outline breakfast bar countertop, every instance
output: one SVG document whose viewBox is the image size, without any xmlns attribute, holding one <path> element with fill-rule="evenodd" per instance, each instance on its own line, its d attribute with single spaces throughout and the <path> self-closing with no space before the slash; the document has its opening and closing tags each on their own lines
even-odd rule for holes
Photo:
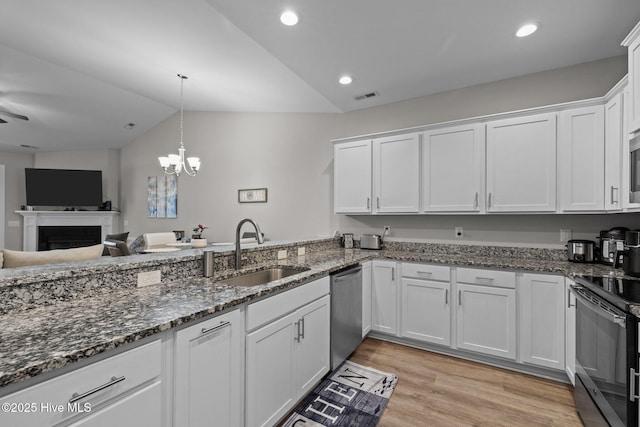
<svg viewBox="0 0 640 427">
<path fill-rule="evenodd" d="M 241 287 L 224 284 L 224 278 L 191 277 L 169 283 L 149 286 L 142 288 L 124 287 L 113 292 L 46 305 L 0 316 L 3 327 L 0 331 L 0 389 L 53 370 L 175 327 L 319 278 L 348 266 L 372 259 L 379 259 L 522 271 L 557 273 L 572 276 L 577 274 L 598 275 L 621 275 L 621 271 L 603 265 L 570 263 L 565 261 L 485 255 L 454 254 L 438 254 L 399 250 L 370 251 L 366 250 L 334 248 L 255 266 L 241 271 L 249 272 L 274 264 L 308 268 L 309 270 L 261 286 Z M 6 394 L 6 388 L 0 395 Z"/>
</svg>

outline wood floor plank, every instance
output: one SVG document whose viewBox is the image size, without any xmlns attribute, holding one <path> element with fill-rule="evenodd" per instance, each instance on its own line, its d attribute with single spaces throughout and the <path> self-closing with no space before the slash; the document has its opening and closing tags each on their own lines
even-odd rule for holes
<svg viewBox="0 0 640 427">
<path fill-rule="evenodd" d="M 583 426 L 575 410 L 571 387 L 565 384 L 528 375 L 374 339 L 367 338 L 350 358 L 354 362 L 397 374 L 399 378 L 398 384 L 380 421 L 380 426 L 506 426 Z"/>
</svg>

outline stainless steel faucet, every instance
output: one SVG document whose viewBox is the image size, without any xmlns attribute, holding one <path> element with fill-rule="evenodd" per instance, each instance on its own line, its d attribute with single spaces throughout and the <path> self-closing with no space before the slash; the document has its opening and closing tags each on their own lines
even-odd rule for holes
<svg viewBox="0 0 640 427">
<path fill-rule="evenodd" d="M 240 232 L 243 224 L 247 222 L 251 223 L 254 227 L 256 232 L 256 236 L 258 244 L 264 243 L 264 239 L 261 231 L 259 225 L 253 220 L 248 218 L 244 218 L 246 219 L 241 220 L 238 225 L 236 231 L 236 252 L 235 267 L 238 271 L 241 267 L 241 260 L 240 237 Z"/>
</svg>

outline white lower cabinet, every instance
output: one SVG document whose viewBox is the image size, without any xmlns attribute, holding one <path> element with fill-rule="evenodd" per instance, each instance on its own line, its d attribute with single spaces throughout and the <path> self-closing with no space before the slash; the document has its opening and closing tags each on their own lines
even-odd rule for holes
<svg viewBox="0 0 640 427">
<path fill-rule="evenodd" d="M 495 272 L 485 270 L 465 269 L 459 268 L 457 277 L 473 277 L 476 282 L 482 284 L 457 283 L 458 300 L 457 311 L 457 329 L 456 340 L 458 348 L 512 360 L 516 359 L 516 306 L 515 273 Z M 513 275 L 513 282 L 505 284 L 514 288 L 504 288 L 502 281 L 505 275 Z"/>
<path fill-rule="evenodd" d="M 362 264 L 362 335 L 363 339 L 371 330 L 372 320 L 372 262 L 369 261 Z"/>
<path fill-rule="evenodd" d="M 244 332 L 240 310 L 235 310 L 178 331 L 175 335 L 174 394 L 174 426 L 184 426 L 241 425 L 243 410 L 242 381 L 242 343 Z"/>
<path fill-rule="evenodd" d="M 0 424 L 14 427 L 66 425 L 134 427 L 144 425 L 167 426 L 164 417 L 162 353 L 160 339 L 86 366 L 1 398 L 0 404 L 30 405 L 31 412 L 3 412 L 0 418 Z"/>
<path fill-rule="evenodd" d="M 565 288 L 564 277 L 560 276 L 524 273 L 522 277 L 521 286 L 519 290 L 520 328 L 519 332 L 522 362 L 560 370 L 565 370 Z"/>
<path fill-rule="evenodd" d="M 576 299 L 574 294 L 570 290 L 572 285 L 576 285 L 574 281 L 570 279 L 565 279 L 566 283 L 566 295 L 567 301 L 565 309 L 565 371 L 572 384 L 575 386 L 576 354 Z"/>
<path fill-rule="evenodd" d="M 449 346 L 451 341 L 450 277 L 449 267 L 438 266 L 409 264 L 402 264 L 402 276 L 401 293 L 402 297 L 401 314 L 402 319 L 401 326 L 401 336 L 421 341 Z"/>
<path fill-rule="evenodd" d="M 324 296 L 266 324 L 246 335 L 246 425 L 251 426 L 273 425 L 287 413 L 299 399 L 303 397 L 329 371 L 330 363 L 329 353 L 330 313 L 329 281 L 328 277 L 304 286 L 307 286 L 323 281 L 326 285 L 326 291 Z M 282 313 L 287 307 L 305 299 L 305 292 L 301 292 L 302 286 L 254 304 L 266 303 L 266 308 L 256 307 L 258 315 L 254 317 L 249 306 L 248 319 L 262 319 L 265 312 Z M 292 296 L 286 295 L 295 291 L 299 291 Z M 252 321 L 247 321 L 248 327 L 251 327 Z"/>
<path fill-rule="evenodd" d="M 371 329 L 374 331 L 396 335 L 398 331 L 397 326 L 398 301 L 397 266 L 397 262 L 374 260 L 372 264 L 372 324 Z"/>
</svg>

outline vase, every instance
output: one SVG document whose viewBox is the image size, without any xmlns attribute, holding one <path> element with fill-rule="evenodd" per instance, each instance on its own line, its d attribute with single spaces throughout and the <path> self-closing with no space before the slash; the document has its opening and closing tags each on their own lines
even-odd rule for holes
<svg viewBox="0 0 640 427">
<path fill-rule="evenodd" d="M 194 248 L 201 248 L 206 247 L 207 243 L 207 239 L 205 238 L 192 238 L 191 241 L 191 246 Z"/>
</svg>

